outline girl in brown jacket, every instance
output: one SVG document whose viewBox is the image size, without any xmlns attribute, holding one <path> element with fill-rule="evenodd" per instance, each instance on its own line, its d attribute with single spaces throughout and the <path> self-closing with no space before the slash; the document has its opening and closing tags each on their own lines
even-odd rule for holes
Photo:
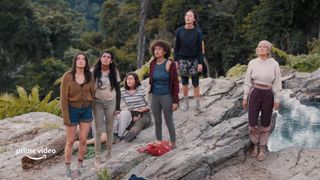
<svg viewBox="0 0 320 180">
<path fill-rule="evenodd" d="M 79 141 L 80 142 L 78 154 L 78 167 L 77 172 L 80 176 L 83 166 L 83 161 L 87 146 L 86 144 L 87 138 L 88 133 L 90 129 L 92 118 L 92 105 L 94 88 L 93 83 L 93 79 L 89 67 L 89 63 L 86 54 L 82 53 L 77 53 L 73 59 L 72 69 L 63 75 L 60 90 L 60 97 L 62 108 L 62 114 L 64 122 L 66 126 L 66 133 L 65 158 L 65 162 L 66 170 L 65 175 L 67 179 L 72 178 L 71 171 L 70 167 L 71 161 L 72 150 L 73 144 L 76 138 L 76 133 L 78 124 L 80 128 Z"/>
</svg>

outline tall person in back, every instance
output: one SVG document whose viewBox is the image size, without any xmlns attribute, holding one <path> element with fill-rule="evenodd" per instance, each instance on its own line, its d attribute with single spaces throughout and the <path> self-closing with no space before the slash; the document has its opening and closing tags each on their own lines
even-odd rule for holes
<svg viewBox="0 0 320 180">
<path fill-rule="evenodd" d="M 93 84 L 93 79 L 90 71 L 88 59 L 85 53 L 77 53 L 73 59 L 72 69 L 64 74 L 62 78 L 60 90 L 60 97 L 62 108 L 62 114 L 64 122 L 66 126 L 66 131 L 67 139 L 66 137 L 65 156 L 65 168 L 66 166 L 65 177 L 68 179 L 72 178 L 72 173 L 70 168 L 72 151 L 73 144 L 76 139 L 76 134 L 78 124 L 80 128 L 79 140 L 78 163 L 78 167 L 77 172 L 79 176 L 83 169 L 83 161 L 87 146 L 86 142 L 88 133 L 90 129 L 92 118 L 92 113 L 93 91 L 94 93 Z"/>
<path fill-rule="evenodd" d="M 200 103 L 199 75 L 202 71 L 203 68 L 202 65 L 204 57 L 203 55 L 202 46 L 203 37 L 202 32 L 197 25 L 198 16 L 195 10 L 188 10 L 185 15 L 185 25 L 181 26 L 176 31 L 176 37 L 174 51 L 174 60 L 177 64 L 182 81 L 183 88 L 184 102 L 181 106 L 181 111 L 187 111 L 189 108 L 189 103 L 188 98 L 189 94 L 188 89 L 189 79 L 190 75 L 192 79 L 192 84 L 194 88 L 194 92 L 196 103 L 195 110 L 199 112 L 203 112 L 204 110 Z"/>
</svg>

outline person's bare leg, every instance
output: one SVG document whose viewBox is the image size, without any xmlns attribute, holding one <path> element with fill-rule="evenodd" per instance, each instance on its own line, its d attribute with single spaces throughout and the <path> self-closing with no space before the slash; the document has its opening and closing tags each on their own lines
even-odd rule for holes
<svg viewBox="0 0 320 180">
<path fill-rule="evenodd" d="M 194 108 L 200 112 L 204 112 L 206 110 L 201 106 L 200 99 L 200 87 L 198 86 L 196 87 L 194 87 L 194 92 L 196 103 L 196 108 Z"/>
<path fill-rule="evenodd" d="M 185 112 L 186 111 L 189 109 L 188 93 L 188 83 L 187 85 L 183 85 L 182 89 L 184 97 L 184 104 L 185 102 L 184 106 L 181 107 L 181 110 Z"/>
<path fill-rule="evenodd" d="M 65 162 L 67 163 L 71 163 L 71 158 L 72 150 L 73 142 L 74 144 L 76 134 L 77 126 L 70 126 L 66 127 L 66 133 L 67 135 L 65 149 Z"/>
<path fill-rule="evenodd" d="M 107 138 L 107 136 L 105 132 L 102 132 L 101 135 L 101 143 L 105 143 Z M 95 144 L 95 139 L 93 138 L 87 140 L 87 145 L 90 145 Z"/>
<path fill-rule="evenodd" d="M 81 173 L 83 165 L 83 160 L 87 150 L 87 137 L 90 130 L 91 124 L 92 123 L 84 122 L 80 122 L 80 126 L 79 141 L 78 161 L 78 174 L 82 174 Z"/>
<path fill-rule="evenodd" d="M 76 134 L 77 126 L 67 126 L 66 129 L 66 137 L 65 154 L 65 166 L 66 170 L 65 174 L 67 178 L 71 178 L 71 171 L 70 167 L 71 163 L 72 150 L 73 144 L 75 140 Z"/>
<path fill-rule="evenodd" d="M 194 88 L 194 92 L 195 98 L 199 98 L 200 96 L 200 90 L 199 86 L 195 87 Z"/>
<path fill-rule="evenodd" d="M 183 91 L 183 93 L 184 97 L 188 97 L 188 85 L 183 85 L 183 89 L 182 87 Z"/>
</svg>

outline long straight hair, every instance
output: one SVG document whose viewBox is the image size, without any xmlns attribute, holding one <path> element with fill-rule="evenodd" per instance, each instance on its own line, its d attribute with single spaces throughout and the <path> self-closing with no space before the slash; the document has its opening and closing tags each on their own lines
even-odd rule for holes
<svg viewBox="0 0 320 180">
<path fill-rule="evenodd" d="M 76 68 L 76 62 L 79 55 L 83 55 L 85 57 L 85 61 L 86 63 L 84 69 L 85 82 L 83 83 L 89 83 L 91 80 L 92 75 L 91 75 L 89 62 L 88 59 L 87 55 L 83 52 L 80 52 L 76 54 L 73 59 L 71 72 L 73 79 L 74 80 L 75 80 Z"/>
<path fill-rule="evenodd" d="M 112 91 L 116 86 L 117 84 L 117 70 L 116 65 L 114 60 L 114 56 L 113 53 L 107 50 L 104 50 L 100 55 L 98 61 L 95 66 L 93 72 L 94 77 L 94 81 L 98 80 L 98 84 L 97 85 L 99 89 L 102 85 L 101 76 L 102 75 L 101 66 L 102 66 L 101 59 L 104 53 L 110 54 L 112 62 L 111 64 L 110 62 L 109 68 L 110 74 L 109 72 L 109 77 L 111 88 Z"/>
</svg>

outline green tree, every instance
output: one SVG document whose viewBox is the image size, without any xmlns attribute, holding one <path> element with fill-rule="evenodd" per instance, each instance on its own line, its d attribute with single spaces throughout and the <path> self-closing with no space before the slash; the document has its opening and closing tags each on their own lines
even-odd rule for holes
<svg viewBox="0 0 320 180">
<path fill-rule="evenodd" d="M 46 92 L 52 91 L 53 93 L 53 97 L 58 97 L 59 95 L 59 88 L 58 86 L 54 86 L 54 81 L 55 83 L 56 79 L 62 76 L 64 72 L 68 69 L 68 66 L 60 60 L 53 58 L 46 58 L 41 61 L 41 63 L 30 63 L 26 64 L 26 66 L 23 72 L 24 76 L 17 79 L 17 84 L 22 85 L 24 85 L 26 89 L 30 89 L 36 85 L 41 85 L 41 89 L 39 89 L 40 98 L 44 96 L 48 93 Z"/>
<path fill-rule="evenodd" d="M 271 0 L 264 0 L 254 7 L 252 11 L 244 18 L 242 28 L 242 36 L 250 42 L 255 44 L 263 39 L 267 39 L 272 42 L 278 47 L 292 54 L 296 54 L 307 53 L 308 50 L 307 45 L 307 41 L 309 41 L 313 38 L 319 36 L 319 10 L 320 2 L 315 0 L 306 1 L 296 0 L 287 0 L 283 1 Z"/>
<path fill-rule="evenodd" d="M 35 59 L 42 57 L 42 52 L 43 40 L 40 29 L 30 3 L 26 0 L 2 0 L 0 3 L 0 70 L 0 91 L 12 91 L 15 86 L 15 82 L 21 71 L 26 63 Z"/>
</svg>

